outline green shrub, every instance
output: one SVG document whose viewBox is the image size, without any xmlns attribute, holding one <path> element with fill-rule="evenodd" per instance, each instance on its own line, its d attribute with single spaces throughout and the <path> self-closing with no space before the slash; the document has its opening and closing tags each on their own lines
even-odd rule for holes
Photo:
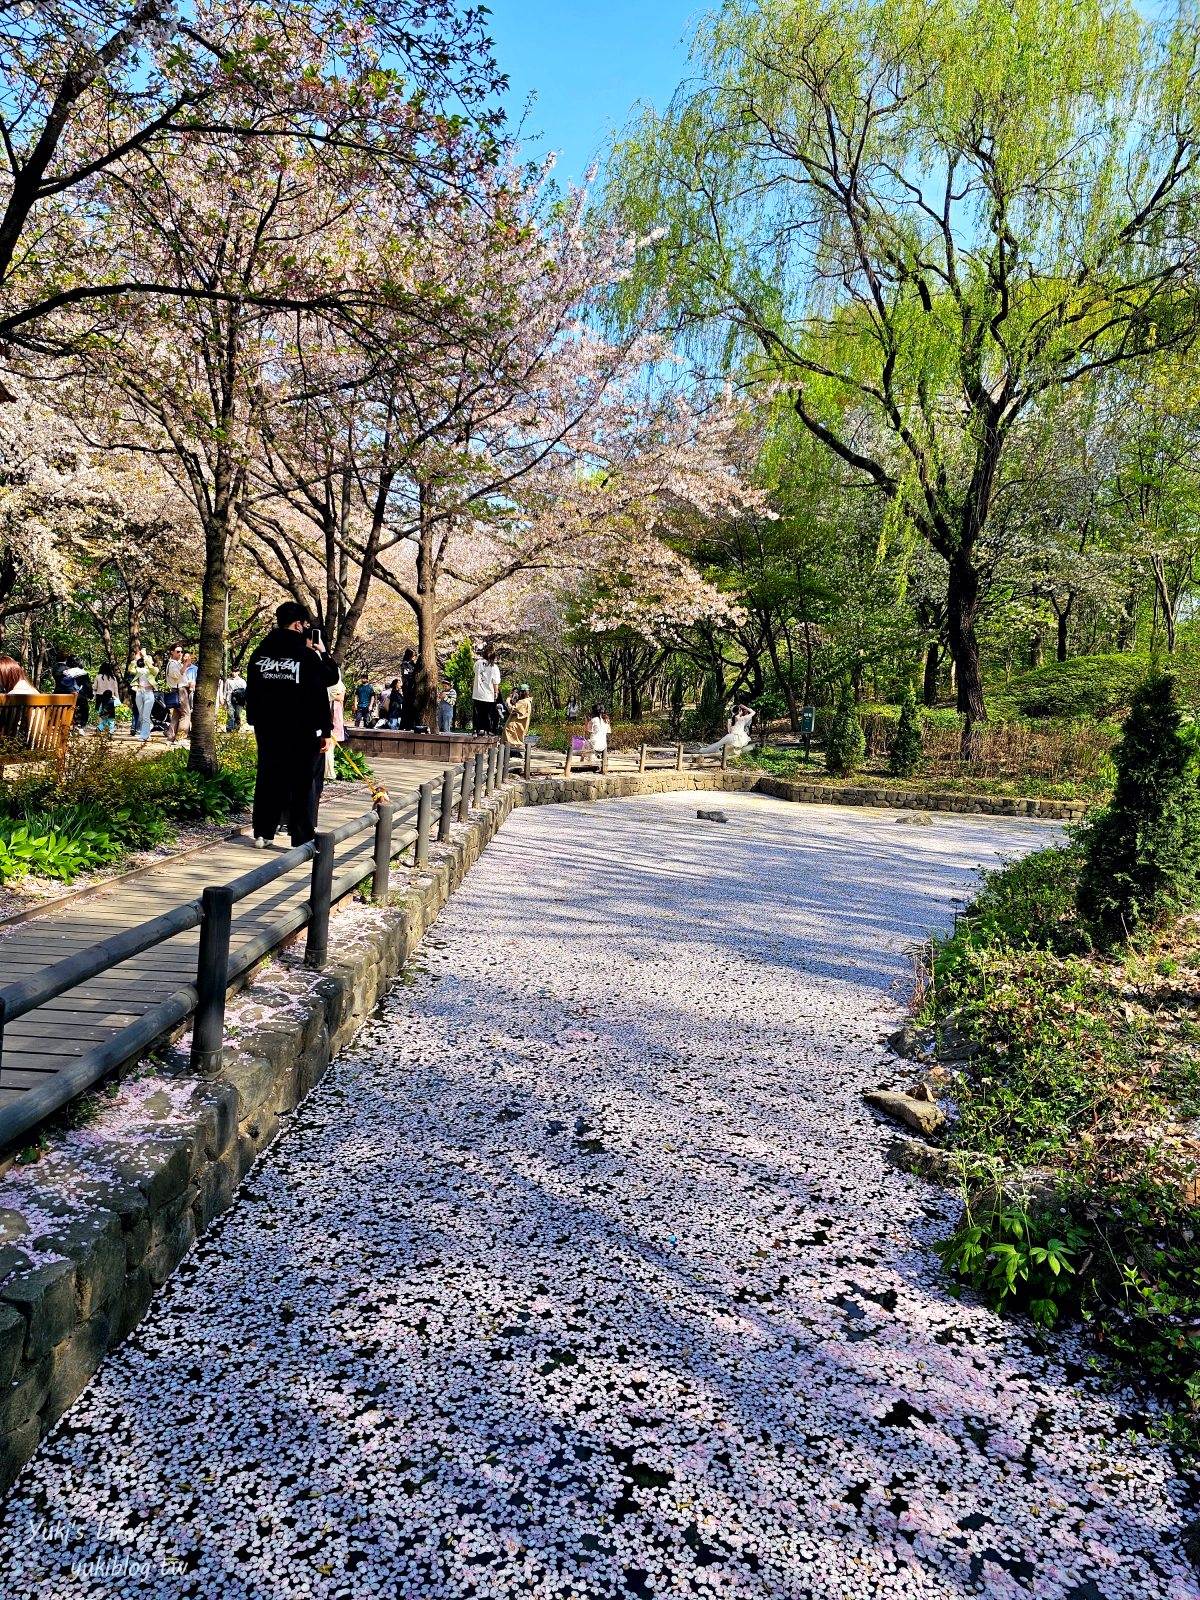
<svg viewBox="0 0 1200 1600">
<path fill-rule="evenodd" d="M 1138 687 L 1152 669 L 1149 657 L 1130 654 L 1110 654 L 1077 657 L 1043 666 L 1012 681 L 1008 687 L 1008 693 L 1023 716 L 1037 718 L 1108 717 L 1130 706 Z"/>
<path fill-rule="evenodd" d="M 444 676 L 453 684 L 457 692 L 455 720 L 459 728 L 469 727 L 474 677 L 474 651 L 469 637 L 464 637 L 443 665 Z"/>
<path fill-rule="evenodd" d="M 364 781 L 372 777 L 372 770 L 366 759 L 361 753 L 342 744 L 337 744 L 335 748 L 334 767 L 336 779 L 343 781 Z"/>
<path fill-rule="evenodd" d="M 4 841 L 0 879 L 12 879 L 32 873 L 71 881 L 80 874 L 111 864 L 125 852 L 151 848 L 170 840 L 177 824 L 204 820 L 220 822 L 247 806 L 253 793 L 256 752 L 252 737 L 231 734 L 218 740 L 219 772 L 209 778 L 187 771 L 185 752 L 176 750 L 145 757 L 100 738 L 71 740 L 63 764 L 15 780 L 0 789 L 0 834 Z"/>
<path fill-rule="evenodd" d="M 1117 778 L 1112 801 L 1106 810 L 1086 825 L 1084 836 L 1085 859 L 1077 895 L 1080 912 L 1106 940 L 1113 941 L 1160 920 L 1166 912 L 1193 904 L 1200 881 L 1200 750 L 1195 722 L 1183 722 L 1173 677 L 1163 674 L 1149 678 L 1137 692 L 1114 756 Z"/>
<path fill-rule="evenodd" d="M 934 944 L 933 971 L 935 983 L 949 982 L 964 951 L 969 948 L 1042 948 L 1065 952 L 1080 948 L 1081 936 L 1075 905 L 1083 856 L 1082 846 L 1076 840 L 1066 845 L 1049 847 L 983 874 L 981 887 L 951 936 Z"/>
<path fill-rule="evenodd" d="M 953 1275 L 975 1288 L 996 1312 L 1023 1311 L 1043 1326 L 1052 1326 L 1064 1310 L 1078 1310 L 1080 1283 L 1077 1265 L 1086 1255 L 1087 1233 L 1063 1216 L 1061 1208 L 1030 1207 L 1022 1197 L 1006 1193 L 998 1183 L 986 1184 L 975 1195 L 968 1191 L 963 1215 L 951 1236 L 935 1248 Z"/>
<path fill-rule="evenodd" d="M 123 854 L 122 843 L 101 828 L 52 826 L 36 815 L 22 822 L 11 818 L 0 820 L 0 883 L 11 882 L 30 874 L 69 883 L 82 874 L 111 864 Z"/>
<path fill-rule="evenodd" d="M 910 686 L 906 693 L 901 706 L 899 720 L 889 753 L 889 771 L 893 776 L 908 777 L 917 772 L 922 762 L 923 750 L 923 740 L 920 716 L 914 692 Z"/>
<path fill-rule="evenodd" d="M 825 743 L 826 767 L 830 774 L 841 777 L 850 776 L 861 767 L 865 753 L 866 743 L 849 683 L 843 687 Z"/>
</svg>

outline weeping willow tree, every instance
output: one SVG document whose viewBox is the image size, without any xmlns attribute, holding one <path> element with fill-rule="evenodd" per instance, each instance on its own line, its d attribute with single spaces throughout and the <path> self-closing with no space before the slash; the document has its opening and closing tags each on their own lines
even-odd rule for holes
<svg viewBox="0 0 1200 1600">
<path fill-rule="evenodd" d="M 658 295 L 670 320 L 745 368 L 749 352 L 815 438 L 889 502 L 888 518 L 933 548 L 946 562 L 947 627 L 968 756 L 986 714 L 977 630 L 985 533 L 1013 442 L 1024 420 L 1091 375 L 1191 341 L 1197 325 L 1200 27 L 1192 1 L 1168 19 L 1149 20 L 1120 0 L 733 0 L 703 24 L 693 51 L 696 70 L 663 116 L 648 112 L 617 149 L 609 198 L 631 226 L 655 241 L 624 288 L 626 308 Z"/>
</svg>

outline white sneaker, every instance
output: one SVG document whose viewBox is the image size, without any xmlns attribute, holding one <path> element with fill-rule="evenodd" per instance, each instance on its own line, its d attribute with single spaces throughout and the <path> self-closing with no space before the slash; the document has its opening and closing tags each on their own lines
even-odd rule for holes
<svg viewBox="0 0 1200 1600">
<path fill-rule="evenodd" d="M 259 836 L 255 836 L 253 840 L 253 847 L 259 850 L 264 849 L 267 843 L 266 838 Z"/>
</svg>

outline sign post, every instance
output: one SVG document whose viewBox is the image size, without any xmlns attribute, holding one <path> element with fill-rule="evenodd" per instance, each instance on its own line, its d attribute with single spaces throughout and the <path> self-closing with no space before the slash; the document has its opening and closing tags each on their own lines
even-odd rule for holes
<svg viewBox="0 0 1200 1600">
<path fill-rule="evenodd" d="M 806 706 L 802 708 L 800 724 L 800 730 L 804 745 L 804 756 L 806 768 L 809 764 L 811 753 L 811 742 L 815 727 L 815 706 Z"/>
</svg>

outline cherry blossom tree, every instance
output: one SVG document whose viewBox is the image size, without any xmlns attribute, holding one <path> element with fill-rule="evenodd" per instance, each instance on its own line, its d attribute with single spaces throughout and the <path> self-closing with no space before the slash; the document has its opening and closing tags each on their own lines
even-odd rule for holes
<svg viewBox="0 0 1200 1600">
<path fill-rule="evenodd" d="M 360 615 L 364 581 L 377 580 L 407 601 L 417 629 L 421 710 L 431 717 L 440 638 L 485 598 L 528 574 L 598 569 L 640 543 L 648 549 L 676 505 L 716 508 L 746 495 L 726 452 L 737 410 L 723 395 L 684 399 L 661 379 L 672 359 L 668 343 L 638 326 L 613 339 L 598 331 L 601 302 L 629 269 L 638 243 L 590 218 L 583 190 L 551 205 L 542 178 L 525 184 L 512 172 L 497 177 L 483 204 L 448 208 L 428 235 L 421 265 L 438 286 L 446 312 L 433 335 L 422 327 L 405 336 L 406 316 L 378 330 L 369 348 L 373 366 L 362 382 L 344 383 L 354 398 L 334 425 L 323 408 L 317 415 L 318 446 L 280 446 L 281 427 L 267 452 L 271 487 L 289 515 L 259 506 L 248 519 L 269 553 L 267 567 L 311 603 L 324 586 L 328 613 L 351 620 Z M 312 441 L 312 407 L 301 419 L 301 433 Z"/>
<path fill-rule="evenodd" d="M 482 9 L 460 9 L 450 0 L 215 0 L 39 0 L 39 4 L 0 6 L 0 345 L 34 351 L 76 347 L 117 303 L 136 295 L 172 299 L 229 295 L 230 287 L 156 272 L 154 262 L 115 250 L 96 225 L 106 209 L 105 185 L 114 175 L 153 170 L 160 184 L 170 179 L 169 155 L 188 140 L 202 139 L 245 154 L 265 142 L 302 146 L 314 162 L 333 154 L 386 173 L 400 167 L 426 182 L 463 181 L 473 165 L 461 162 L 463 127 L 476 130 L 478 151 L 486 154 L 500 120 L 494 97 L 503 84 L 494 67 Z M 274 283 L 244 288 L 263 304 L 317 307 L 330 303 L 325 287 Z"/>
</svg>

